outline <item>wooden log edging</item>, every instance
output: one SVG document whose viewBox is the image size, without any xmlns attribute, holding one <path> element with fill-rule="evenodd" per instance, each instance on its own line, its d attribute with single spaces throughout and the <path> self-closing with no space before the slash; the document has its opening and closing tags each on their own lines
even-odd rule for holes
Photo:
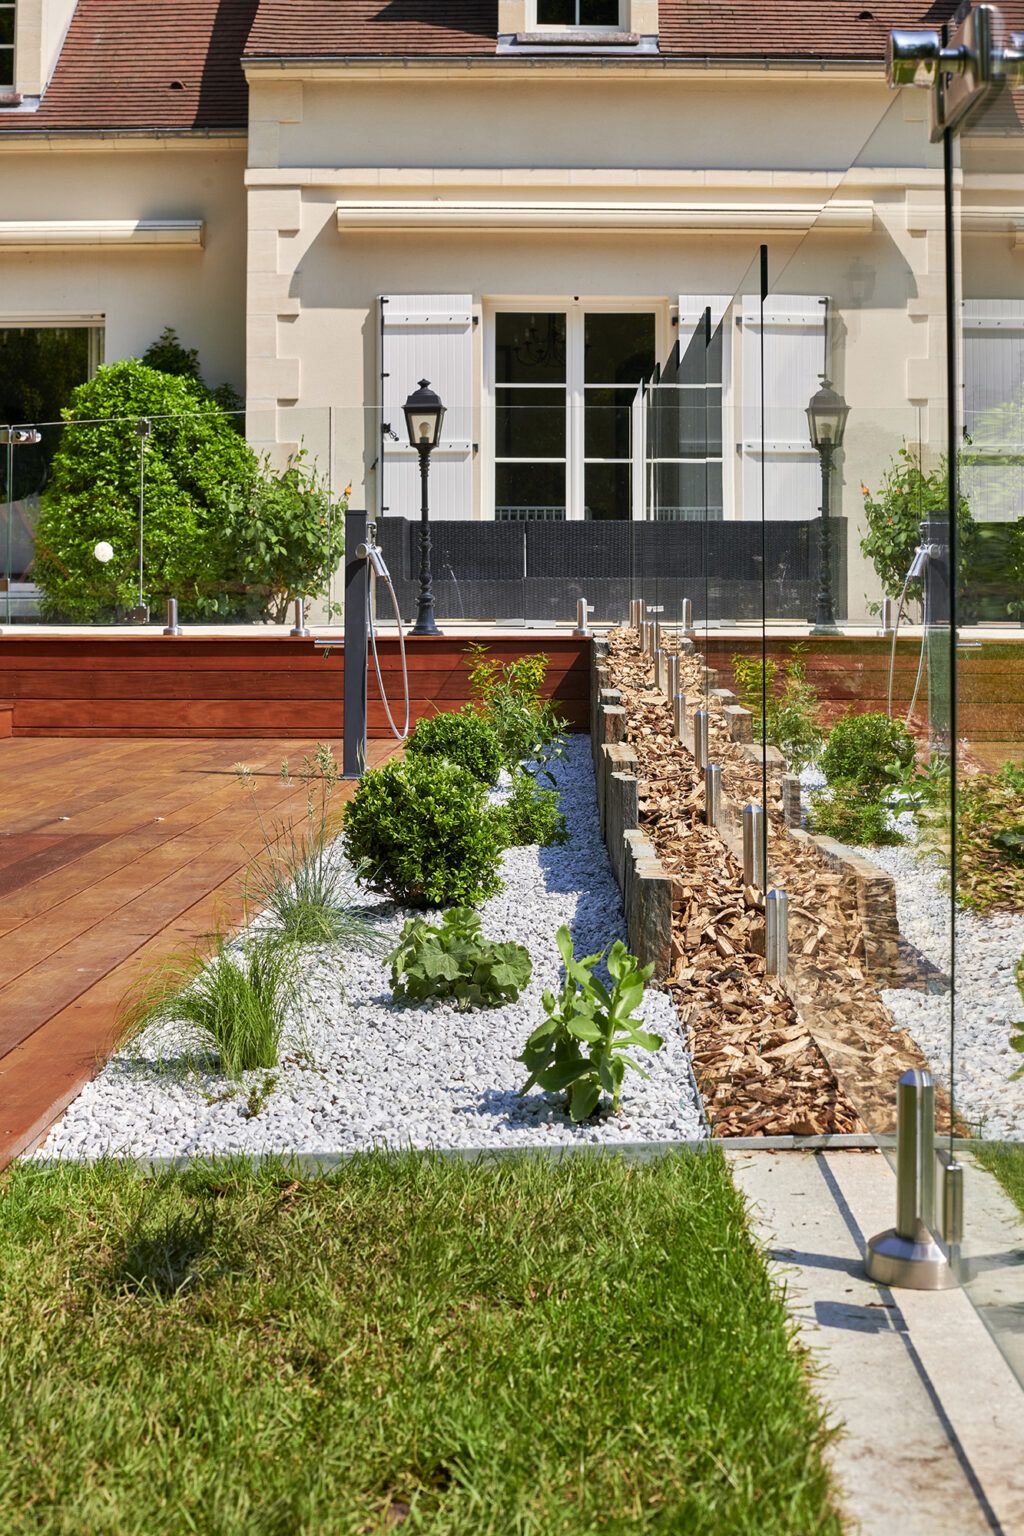
<svg viewBox="0 0 1024 1536">
<path fill-rule="evenodd" d="M 622 894 L 630 946 L 642 963 L 654 962 L 657 979 L 670 973 L 672 934 L 672 881 L 658 861 L 654 848 L 639 832 L 639 791 L 635 754 L 626 742 L 627 714 L 618 691 L 612 687 L 606 644 L 598 643 L 593 648 L 591 716 L 598 813 L 602 834 Z M 814 846 L 827 866 L 847 880 L 853 892 L 864 943 L 864 969 L 878 983 L 893 977 L 899 962 L 899 936 L 895 883 L 887 872 L 828 837 L 806 832 L 800 827 L 800 784 L 779 749 L 770 746 L 765 754 L 770 772 L 779 775 L 784 821 L 788 835 Z M 706 700 L 725 717 L 729 735 L 755 766 L 762 763 L 762 748 L 751 740 L 751 714 L 739 705 L 730 690 L 713 688 Z M 739 810 L 723 792 L 723 834 L 734 855 L 740 856 L 736 833 L 740 821 Z M 683 745 L 692 751 L 692 709 L 695 699 L 688 696 Z"/>
</svg>

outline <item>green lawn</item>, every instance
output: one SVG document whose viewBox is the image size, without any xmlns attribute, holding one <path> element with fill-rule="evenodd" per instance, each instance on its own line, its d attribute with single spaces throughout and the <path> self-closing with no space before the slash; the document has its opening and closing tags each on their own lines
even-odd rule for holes
<svg viewBox="0 0 1024 1536">
<path fill-rule="evenodd" d="M 824 1536 L 841 1532 L 822 1455 L 828 1435 L 793 1341 L 784 1306 L 748 1236 L 743 1205 L 717 1151 L 636 1165 L 611 1159 L 523 1160 L 485 1165 L 407 1157 L 358 1159 L 328 1179 L 295 1177 L 285 1166 L 211 1165 L 182 1174 L 148 1178 L 117 1164 L 92 1169 L 15 1166 L 0 1182 L 0 1348 L 1 1354 L 0 1531 L 92 1535 L 315 1536 L 400 1530 L 459 1536 L 586 1536 L 586 1532 Z"/>
<path fill-rule="evenodd" d="M 1007 1193 L 1024 1213 L 1024 1143 L 986 1142 L 979 1140 L 970 1142 L 970 1152 L 979 1165 L 995 1175 Z"/>
</svg>

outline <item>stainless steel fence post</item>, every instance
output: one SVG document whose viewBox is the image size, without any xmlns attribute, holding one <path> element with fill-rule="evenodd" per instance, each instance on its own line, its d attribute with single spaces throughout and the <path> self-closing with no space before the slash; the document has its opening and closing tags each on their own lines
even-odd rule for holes
<svg viewBox="0 0 1024 1536">
<path fill-rule="evenodd" d="M 647 620 L 641 620 L 638 631 L 639 639 L 639 648 L 644 654 L 648 649 L 648 635 L 650 626 Z"/>
<path fill-rule="evenodd" d="M 897 1181 L 895 1226 L 869 1239 L 864 1264 L 869 1278 L 883 1285 L 921 1290 L 938 1290 L 953 1287 L 957 1280 L 932 1232 L 935 1226 L 935 1185 L 936 1163 L 934 1136 L 935 1087 L 930 1072 L 911 1068 L 900 1077 L 897 1092 Z M 944 1194 L 955 1208 L 957 1178 L 952 1187 L 944 1182 Z M 951 1227 L 960 1224 L 963 1213 L 950 1209 Z"/>
<path fill-rule="evenodd" d="M 355 552 L 367 542 L 368 520 L 366 511 L 349 508 L 345 514 L 343 730 L 343 778 L 358 779 L 365 769 L 367 753 L 367 691 L 369 562 Z"/>
<path fill-rule="evenodd" d="M 291 637 L 308 637 L 311 633 L 305 622 L 304 598 L 298 596 L 294 601 L 294 625 L 289 633 Z"/>
<path fill-rule="evenodd" d="M 686 695 L 680 692 L 676 692 L 673 697 L 674 725 L 674 732 L 676 739 L 680 742 L 684 742 L 686 719 Z"/>
<path fill-rule="evenodd" d="M 685 597 L 682 601 L 682 621 L 681 628 L 684 636 L 691 636 L 693 629 L 692 606 L 692 600 Z"/>
<path fill-rule="evenodd" d="M 789 905 L 787 892 L 776 888 L 766 895 L 766 973 L 784 978 L 788 970 L 789 947 L 788 936 L 788 917 Z"/>
<path fill-rule="evenodd" d="M 743 871 L 744 884 L 762 892 L 765 887 L 764 846 L 764 813 L 761 806 L 751 803 L 744 807 L 742 815 Z"/>
<path fill-rule="evenodd" d="M 166 604 L 166 626 L 162 632 L 164 636 L 178 636 L 182 634 L 182 628 L 178 621 L 178 606 L 176 598 L 168 598 Z"/>
<path fill-rule="evenodd" d="M 664 690 L 669 699 L 674 699 L 679 691 L 679 657 L 677 652 L 670 652 L 666 658 L 666 685 Z"/>
<path fill-rule="evenodd" d="M 708 761 L 709 739 L 709 713 L 704 710 L 696 710 L 693 717 L 694 731 L 694 756 L 697 768 L 703 770 Z"/>
<path fill-rule="evenodd" d="M 629 606 L 629 628 L 638 630 L 643 620 L 643 603 L 641 599 L 631 599 Z"/>
<path fill-rule="evenodd" d="M 708 763 L 704 770 L 705 794 L 705 814 L 706 824 L 710 827 L 718 827 L 721 817 L 722 773 L 721 765 Z"/>
<path fill-rule="evenodd" d="M 653 661 L 655 686 L 660 690 L 664 692 L 664 681 L 665 653 L 660 647 L 654 651 Z"/>
</svg>

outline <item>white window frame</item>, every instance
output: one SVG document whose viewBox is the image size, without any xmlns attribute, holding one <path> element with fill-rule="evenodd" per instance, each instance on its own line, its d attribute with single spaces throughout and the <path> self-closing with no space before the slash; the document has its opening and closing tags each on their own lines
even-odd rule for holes
<svg viewBox="0 0 1024 1536">
<path fill-rule="evenodd" d="M 618 22 L 613 25 L 596 26 L 578 21 L 559 24 L 541 23 L 538 18 L 538 0 L 529 0 L 529 11 L 530 23 L 528 30 L 532 32 L 563 34 L 579 30 L 612 34 L 628 30 L 627 21 L 627 8 L 628 0 L 618 0 Z M 578 17 L 581 0 L 574 0 L 576 14 Z"/>
<path fill-rule="evenodd" d="M 655 320 L 656 357 L 665 357 L 676 335 L 669 319 L 675 304 L 666 297 L 640 298 L 567 298 L 563 296 L 532 297 L 483 297 L 483 370 L 481 440 L 483 464 L 481 518 L 495 520 L 496 496 L 495 412 L 497 401 L 496 378 L 496 313 L 561 313 L 566 315 L 566 521 L 585 521 L 584 384 L 584 328 L 587 313 L 653 313 Z M 638 509 L 631 507 L 631 521 Z"/>
<path fill-rule="evenodd" d="M 11 14 L 13 24 L 11 45 L 4 45 L 0 51 L 0 57 L 10 60 L 10 81 L 5 81 L 2 65 L 0 65 L 0 90 L 10 92 L 16 91 L 18 82 L 18 7 L 17 0 L 0 0 L 0 8 Z"/>
</svg>

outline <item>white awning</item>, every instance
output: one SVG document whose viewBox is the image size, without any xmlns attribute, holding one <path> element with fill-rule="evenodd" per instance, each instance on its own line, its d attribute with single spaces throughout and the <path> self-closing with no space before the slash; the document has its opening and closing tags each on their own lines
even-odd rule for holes
<svg viewBox="0 0 1024 1536">
<path fill-rule="evenodd" d="M 874 209 L 871 201 L 773 204 L 550 200 L 375 199 L 349 198 L 337 202 L 337 224 L 342 233 L 361 231 L 461 230 L 498 231 L 530 230 L 580 233 L 689 231 L 695 233 L 783 230 L 798 232 L 814 228 L 870 233 L 874 225 Z"/>
<path fill-rule="evenodd" d="M 200 219 L 180 220 L 141 219 L 137 220 L 59 221 L 55 220 L 21 221 L 0 220 L 0 250 L 26 250 L 113 247 L 169 247 L 200 250 L 204 243 L 204 221 Z"/>
</svg>

